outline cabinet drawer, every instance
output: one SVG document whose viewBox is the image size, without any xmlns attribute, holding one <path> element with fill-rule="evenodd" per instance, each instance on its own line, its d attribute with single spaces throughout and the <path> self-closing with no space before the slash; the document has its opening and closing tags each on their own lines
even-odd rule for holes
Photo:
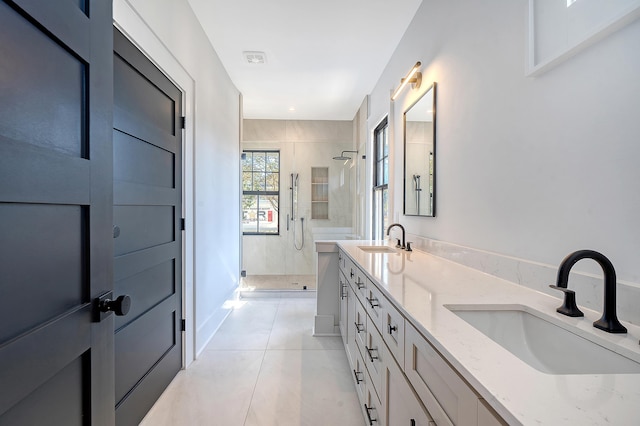
<svg viewBox="0 0 640 426">
<path fill-rule="evenodd" d="M 380 331 L 386 344 L 401 368 L 404 369 L 405 334 L 405 322 L 404 318 L 396 308 L 388 301 L 385 304 L 385 308 L 383 311 L 383 323 Z"/>
<path fill-rule="evenodd" d="M 372 384 L 370 376 L 365 389 L 365 396 L 363 406 L 363 410 L 365 417 L 365 423 L 370 426 L 386 426 L 384 407 L 379 398 Z"/>
<path fill-rule="evenodd" d="M 340 311 L 339 326 L 344 345 L 347 345 L 348 341 L 348 323 L 349 319 L 348 314 L 349 292 L 348 291 L 350 287 L 346 280 L 342 271 L 338 271 L 339 283 Z"/>
<path fill-rule="evenodd" d="M 354 331 L 354 340 L 357 348 L 363 358 L 365 357 L 365 346 L 367 343 L 367 317 L 365 309 L 357 298 L 354 298 L 354 317 L 353 321 Z"/>
<path fill-rule="evenodd" d="M 376 286 L 368 279 L 366 279 L 365 303 L 363 302 L 369 315 L 378 331 L 383 332 L 383 311 L 389 303 Z"/>
<path fill-rule="evenodd" d="M 363 353 L 363 357 L 369 373 L 371 377 L 373 386 L 380 397 L 383 384 L 385 355 L 384 350 L 384 344 L 381 336 L 377 329 L 368 321 L 367 328 L 367 333 L 366 341 Z"/>
<path fill-rule="evenodd" d="M 478 404 L 478 397 L 464 381 L 414 327 L 408 321 L 405 325 L 405 374 L 436 423 L 441 426 L 446 425 L 464 426 L 477 424 Z"/>
<path fill-rule="evenodd" d="M 347 337 L 346 350 L 351 365 L 355 365 L 355 358 L 356 354 L 359 350 L 356 344 L 356 319 L 355 310 L 356 304 L 359 304 L 353 292 L 352 288 L 348 286 L 347 324 Z"/>
<path fill-rule="evenodd" d="M 354 381 L 356 385 L 356 389 L 358 394 L 359 401 L 365 401 L 366 389 L 367 384 L 370 380 L 364 361 L 361 355 L 356 351 L 353 356 L 354 361 L 352 365 L 353 369 L 353 375 Z"/>
<path fill-rule="evenodd" d="M 367 287 L 368 283 L 365 274 L 357 266 L 353 265 L 347 277 L 350 281 L 357 297 L 364 306 L 366 302 L 367 291 Z"/>
<path fill-rule="evenodd" d="M 347 272 L 347 260 L 348 258 L 342 249 L 338 249 L 338 258 L 339 270 L 346 274 Z"/>
<path fill-rule="evenodd" d="M 420 400 L 408 382 L 400 368 L 395 361 L 388 356 L 386 356 L 385 374 L 386 373 L 384 393 L 382 402 L 386 412 L 385 416 L 387 425 L 414 426 L 435 426 L 433 420 Z"/>
</svg>

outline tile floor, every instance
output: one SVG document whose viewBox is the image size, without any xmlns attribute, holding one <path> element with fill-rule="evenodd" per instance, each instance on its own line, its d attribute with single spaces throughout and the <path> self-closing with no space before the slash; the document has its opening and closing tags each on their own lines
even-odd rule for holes
<svg viewBox="0 0 640 426">
<path fill-rule="evenodd" d="M 187 369 L 179 373 L 142 422 L 143 426 L 185 425 L 240 426 L 326 426 L 360 426 L 364 424 L 345 351 L 340 337 L 312 337 L 312 330 L 315 308 L 315 298 L 282 298 L 242 299 L 197 360 Z"/>
</svg>

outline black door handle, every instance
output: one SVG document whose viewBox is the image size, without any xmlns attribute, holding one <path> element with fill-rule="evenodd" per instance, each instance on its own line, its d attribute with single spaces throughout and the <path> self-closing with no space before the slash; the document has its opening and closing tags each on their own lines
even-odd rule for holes
<svg viewBox="0 0 640 426">
<path fill-rule="evenodd" d="M 130 310 L 131 304 L 131 297 L 127 295 L 122 295 L 113 300 L 113 296 L 112 292 L 107 292 L 94 300 L 93 319 L 94 322 L 99 322 L 108 316 L 111 311 L 118 316 L 122 316 L 127 315 Z"/>
<path fill-rule="evenodd" d="M 130 296 L 126 295 L 122 295 L 114 300 L 106 299 L 100 301 L 99 306 L 101 312 L 106 312 L 113 311 L 116 316 L 122 316 L 127 315 L 130 309 L 131 305 L 131 300 Z"/>
</svg>

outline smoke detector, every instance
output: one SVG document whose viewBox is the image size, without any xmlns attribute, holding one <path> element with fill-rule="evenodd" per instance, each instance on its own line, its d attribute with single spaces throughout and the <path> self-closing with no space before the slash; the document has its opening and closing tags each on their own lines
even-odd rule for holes
<svg viewBox="0 0 640 426">
<path fill-rule="evenodd" d="M 265 64 L 266 62 L 266 56 L 264 52 L 256 51 L 245 51 L 244 50 L 243 55 L 248 64 Z"/>
</svg>

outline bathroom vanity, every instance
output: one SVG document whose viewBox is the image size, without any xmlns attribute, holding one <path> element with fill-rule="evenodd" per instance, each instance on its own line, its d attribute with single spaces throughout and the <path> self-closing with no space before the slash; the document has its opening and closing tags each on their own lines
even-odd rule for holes
<svg viewBox="0 0 640 426">
<path fill-rule="evenodd" d="M 369 241 L 317 242 L 318 262 L 318 304 L 315 328 L 315 335 L 340 334 L 343 339 L 366 424 L 378 426 L 445 425 L 595 425 L 600 424 L 635 425 L 640 417 L 640 328 L 626 322 L 629 333 L 614 335 L 596 329 L 591 325 L 600 313 L 585 309 L 585 318 L 570 318 L 556 313 L 558 299 L 421 251 L 409 252 Z"/>
</svg>

